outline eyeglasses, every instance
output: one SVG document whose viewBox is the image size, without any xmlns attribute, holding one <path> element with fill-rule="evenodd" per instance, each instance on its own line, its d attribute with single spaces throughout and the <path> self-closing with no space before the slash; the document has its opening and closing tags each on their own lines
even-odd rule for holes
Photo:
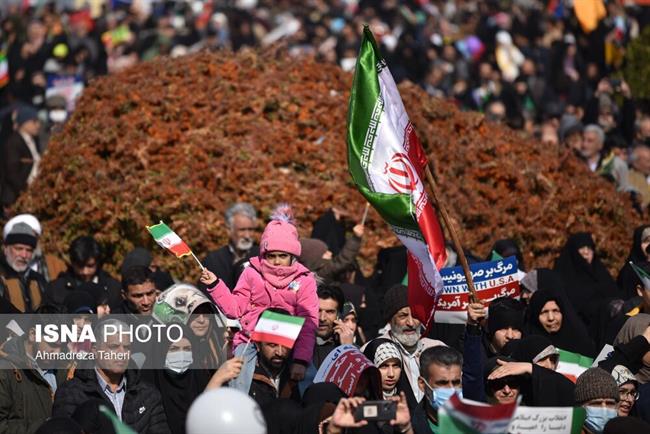
<svg viewBox="0 0 650 434">
<path fill-rule="evenodd" d="M 636 390 L 632 390 L 621 389 L 619 392 L 620 399 L 624 399 L 629 396 L 630 397 L 634 400 L 636 401 L 638 399 L 639 395 L 638 391 Z"/>
</svg>

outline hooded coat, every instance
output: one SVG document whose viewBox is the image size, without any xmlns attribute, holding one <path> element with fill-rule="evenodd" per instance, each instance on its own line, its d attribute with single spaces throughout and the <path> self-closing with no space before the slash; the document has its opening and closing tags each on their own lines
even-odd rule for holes
<svg viewBox="0 0 650 434">
<path fill-rule="evenodd" d="M 650 227 L 650 225 L 643 225 L 635 228 L 633 235 L 633 243 L 629 254 L 624 265 L 619 272 L 617 279 L 617 284 L 619 288 L 621 297 L 626 300 L 637 296 L 636 287 L 639 285 L 643 286 L 639 278 L 630 265 L 629 262 L 633 262 L 636 266 L 647 261 L 647 254 L 642 250 L 641 245 L 644 231 Z"/>
<path fill-rule="evenodd" d="M 554 271 L 558 272 L 566 285 L 566 294 L 576 312 L 581 316 L 588 326 L 597 318 L 602 305 L 612 298 L 618 297 L 618 289 L 614 280 L 596 253 L 596 247 L 590 233 L 581 232 L 570 236 L 555 262 Z M 593 259 L 590 265 L 578 252 L 581 247 L 590 247 L 594 252 Z"/>
<path fill-rule="evenodd" d="M 289 314 L 305 318 L 305 322 L 295 343 L 293 353 L 294 360 L 299 360 L 308 365 L 312 360 L 316 329 L 318 328 L 318 313 L 319 303 L 316 291 L 316 283 L 312 273 L 300 263 L 295 263 L 297 270 L 292 282 L 284 288 L 276 288 L 266 281 L 262 274 L 261 257 L 251 259 L 249 267 L 245 269 L 232 293 L 222 280 L 207 291 L 221 311 L 228 317 L 234 319 L 239 319 L 242 329 L 233 337 L 233 347 L 248 341 L 262 312 L 269 308 L 278 308 L 286 310 Z"/>
<path fill-rule="evenodd" d="M 591 357 L 595 356 L 596 351 L 594 343 L 589 334 L 585 326 L 581 321 L 564 295 L 561 290 L 549 288 L 541 289 L 534 293 L 530 300 L 526 321 L 526 333 L 539 335 L 547 337 L 557 348 Z M 559 331 L 555 333 L 550 333 L 545 330 L 539 320 L 540 313 L 545 305 L 548 301 L 555 301 L 560 309 L 562 316 L 562 324 Z"/>
</svg>

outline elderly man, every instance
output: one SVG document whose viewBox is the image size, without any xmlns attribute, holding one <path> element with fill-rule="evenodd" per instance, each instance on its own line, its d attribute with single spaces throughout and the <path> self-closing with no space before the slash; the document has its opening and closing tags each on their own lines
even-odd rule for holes
<svg viewBox="0 0 650 434">
<path fill-rule="evenodd" d="M 601 127 L 594 124 L 590 124 L 585 127 L 583 134 L 583 140 L 578 154 L 584 159 L 591 171 L 596 173 L 609 179 L 615 183 L 618 191 L 631 191 L 629 180 L 629 171 L 626 163 L 612 152 L 608 155 L 604 155 L 603 151 L 605 140 L 605 133 Z"/>
<path fill-rule="evenodd" d="M 3 238 L 3 254 L 0 258 L 0 294 L 5 302 L 0 307 L 0 312 L 7 313 L 13 311 L 32 313 L 41 305 L 44 295 L 46 284 L 45 278 L 39 273 L 29 267 L 37 244 L 37 233 L 27 224 L 22 222 L 13 225 Z"/>
<path fill-rule="evenodd" d="M 403 285 L 395 285 L 388 290 L 384 297 L 384 319 L 389 325 L 388 332 L 378 337 L 390 339 L 395 342 L 400 350 L 404 363 L 404 371 L 407 376 L 413 392 L 418 402 L 424 397 L 425 392 L 419 388 L 420 357 L 426 349 L 437 346 L 446 346 L 442 341 L 422 337 L 423 327 L 420 321 L 413 317 L 408 302 L 407 287 Z"/>
<path fill-rule="evenodd" d="M 631 186 L 639 195 L 639 201 L 642 209 L 646 209 L 650 203 L 650 147 L 644 144 L 638 145 L 631 151 L 630 160 L 631 168 L 629 172 L 629 182 Z"/>
<path fill-rule="evenodd" d="M 225 218 L 229 234 L 229 244 L 209 253 L 203 262 L 204 266 L 218 276 L 230 288 L 234 288 L 241 271 L 241 264 L 250 258 L 259 254 L 259 249 L 255 242 L 255 237 L 257 230 L 257 213 L 254 207 L 247 203 L 240 202 L 233 205 L 228 208 L 225 214 Z"/>
</svg>

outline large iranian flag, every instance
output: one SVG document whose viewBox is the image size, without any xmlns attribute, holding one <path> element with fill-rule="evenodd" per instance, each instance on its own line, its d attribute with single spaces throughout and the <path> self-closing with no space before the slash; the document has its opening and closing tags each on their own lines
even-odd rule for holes
<svg viewBox="0 0 650 434">
<path fill-rule="evenodd" d="M 428 327 L 432 319 L 436 299 L 444 286 L 438 270 L 444 265 L 446 258 L 443 234 L 436 215 L 425 190 L 423 179 L 427 161 L 423 149 L 406 112 L 394 80 L 377 47 L 371 32 L 366 25 L 356 67 L 350 99 L 347 125 L 348 159 L 350 173 L 359 190 L 390 226 L 408 250 L 408 296 L 412 314 Z"/>
</svg>

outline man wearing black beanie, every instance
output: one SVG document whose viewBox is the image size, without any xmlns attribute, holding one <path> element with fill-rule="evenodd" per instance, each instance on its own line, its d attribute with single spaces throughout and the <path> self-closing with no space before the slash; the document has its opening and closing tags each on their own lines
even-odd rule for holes
<svg viewBox="0 0 650 434">
<path fill-rule="evenodd" d="M 3 242 L 3 253 L 0 259 L 0 295 L 7 303 L 0 309 L 0 313 L 9 313 L 13 311 L 18 311 L 28 313 L 34 312 L 43 302 L 46 280 L 41 274 L 31 269 L 30 265 L 38 239 L 35 230 L 24 222 L 14 224 L 4 237 Z"/>
</svg>

